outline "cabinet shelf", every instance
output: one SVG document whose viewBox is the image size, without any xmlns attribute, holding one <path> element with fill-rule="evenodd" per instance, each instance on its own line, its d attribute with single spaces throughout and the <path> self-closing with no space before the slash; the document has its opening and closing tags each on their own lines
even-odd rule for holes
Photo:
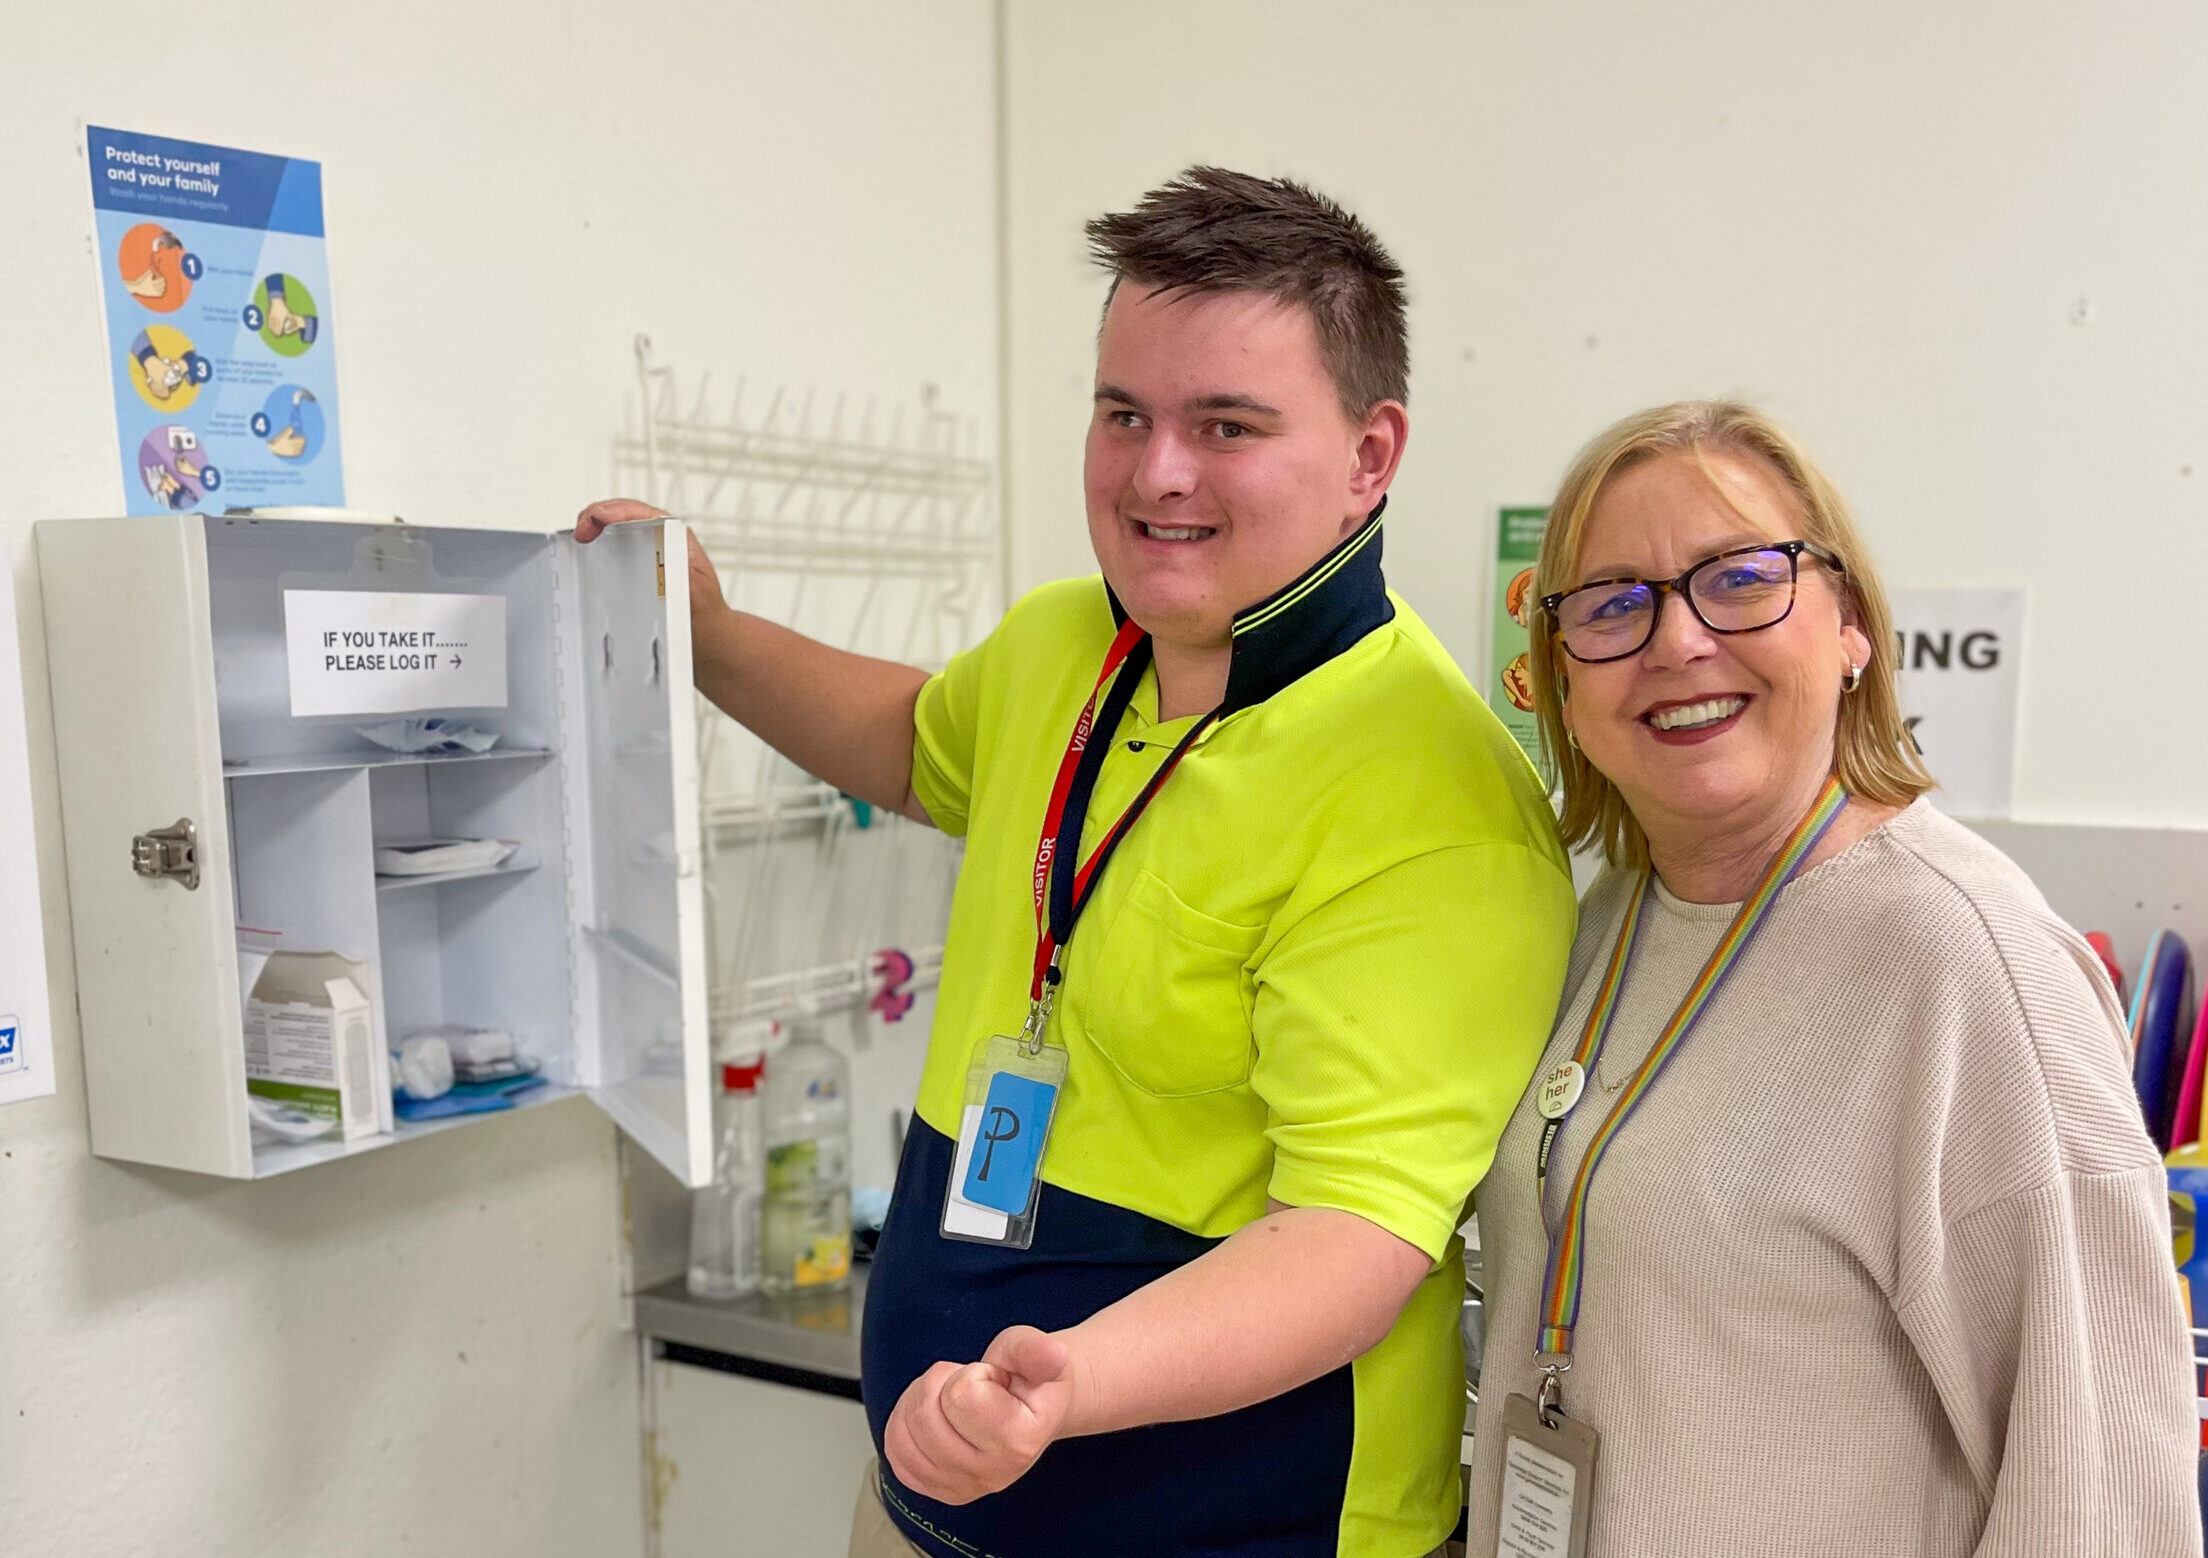
<svg viewBox="0 0 2208 1558">
<path fill-rule="evenodd" d="M 446 1117 L 416 1122 L 399 1121 L 392 1133 L 374 1135 L 348 1141 L 329 1136 L 304 1142 L 256 1145 L 253 1150 L 253 1178 L 265 1179 L 342 1158 L 360 1155 L 457 1128 L 509 1117 L 517 1113 L 583 1095 L 583 1089 L 550 1082 L 514 1097 L 512 1108 Z"/>
<path fill-rule="evenodd" d="M 434 887 L 450 883 L 491 878 L 508 878 L 522 876 L 538 869 L 538 861 L 509 862 L 503 864 L 446 872 L 415 875 L 376 875 L 375 884 L 378 892 L 398 892 L 412 889 Z"/>
<path fill-rule="evenodd" d="M 308 754 L 223 760 L 223 773 L 226 778 L 264 775 L 415 766 L 423 767 L 486 763 L 513 760 L 542 760 L 556 755 L 551 750 L 539 748 L 495 748 L 485 753 L 409 754 L 377 750 L 332 754 Z"/>
</svg>

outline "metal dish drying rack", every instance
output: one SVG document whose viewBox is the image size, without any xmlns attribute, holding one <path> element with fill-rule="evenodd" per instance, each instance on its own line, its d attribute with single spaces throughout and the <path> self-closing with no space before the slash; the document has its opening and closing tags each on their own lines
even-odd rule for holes
<svg viewBox="0 0 2208 1558">
<path fill-rule="evenodd" d="M 936 670 L 985 632 L 1000 610 L 1001 568 L 993 463 L 981 457 L 978 421 L 943 410 L 932 384 L 912 404 L 885 412 L 875 402 L 780 388 L 748 408 L 745 384 L 717 403 L 704 376 L 685 394 L 673 369 L 655 362 L 649 337 L 635 338 L 636 390 L 613 448 L 616 484 L 685 520 L 718 569 L 730 604 L 854 652 Z M 714 1029 L 811 1008 L 865 1010 L 893 1022 L 938 978 L 959 841 L 853 798 L 797 769 L 700 697 L 697 709 L 705 889 L 709 915 Z"/>
</svg>

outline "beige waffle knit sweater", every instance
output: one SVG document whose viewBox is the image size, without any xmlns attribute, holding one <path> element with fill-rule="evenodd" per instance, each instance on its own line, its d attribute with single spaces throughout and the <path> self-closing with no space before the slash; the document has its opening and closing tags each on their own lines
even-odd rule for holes
<svg viewBox="0 0 2208 1558">
<path fill-rule="evenodd" d="M 1590 1558 L 2197 1554 L 2201 1548 L 2190 1349 L 2172 1262 L 2165 1180 L 2132 1096 L 2122 1015 L 2093 954 L 2004 855 L 1922 802 L 1787 887 L 1745 959 L 1606 1157 L 1590 1207 L 1584 1294 L 1564 1408 L 1601 1431 Z M 1494 1555 L 1501 1409 L 1507 1392 L 1530 1392 L 1546 1246 L 1533 1175 L 1540 1120 L 1522 1104 L 1478 1193 L 1490 1315 L 1472 1489 L 1470 1554 Z M 1609 1046 L 1557 1148 L 1547 1189 L 1553 1217 L 1594 1127 L 1703 964 L 1734 909 L 1685 903 L 1653 894 Z M 1631 878 L 1608 872 L 1589 892 L 1547 1067 L 1573 1050 L 1630 894 Z"/>
</svg>

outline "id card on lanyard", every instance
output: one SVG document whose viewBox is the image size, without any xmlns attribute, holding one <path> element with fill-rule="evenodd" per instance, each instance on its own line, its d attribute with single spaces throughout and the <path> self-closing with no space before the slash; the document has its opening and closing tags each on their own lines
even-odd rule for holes
<svg viewBox="0 0 2208 1558">
<path fill-rule="evenodd" d="M 1050 1040 L 1050 1024 L 1060 986 L 1065 948 L 1109 859 L 1199 737 L 1218 718 L 1218 709 L 1195 722 L 1078 869 L 1074 867 L 1091 798 L 1113 736 L 1151 659 L 1151 640 L 1130 620 L 1116 634 L 1059 766 L 1044 818 L 1032 878 L 1037 939 L 1026 1020 L 1019 1034 L 985 1036 L 974 1045 L 967 1073 L 957 1145 L 939 1227 L 943 1237 L 1027 1250 L 1034 1239 L 1043 1158 L 1069 1067 L 1068 1051 Z"/>
<path fill-rule="evenodd" d="M 1558 1136 L 1577 1106 L 1609 1035 L 1651 883 L 1645 872 L 1628 906 L 1606 971 L 1573 1057 L 1554 1066 L 1537 1083 L 1534 1106 L 1544 1121 L 1537 1157 L 1537 1203 L 1550 1239 L 1535 1363 L 1541 1377 L 1538 1401 L 1516 1392 L 1505 1398 L 1499 1483 L 1491 1492 L 1498 1515 L 1497 1558 L 1580 1558 L 1585 1549 L 1600 1436 L 1592 1426 L 1565 1416 L 1561 1383 L 1569 1370 L 1583 1284 L 1587 1206 L 1604 1155 L 1708 1007 L 1789 883 L 1843 810 L 1848 798 L 1837 778 L 1829 778 L 1819 798 L 1769 865 L 1681 1002 L 1588 1142 L 1556 1226 L 1549 1226 L 1546 1193 L 1550 1158 Z"/>
</svg>

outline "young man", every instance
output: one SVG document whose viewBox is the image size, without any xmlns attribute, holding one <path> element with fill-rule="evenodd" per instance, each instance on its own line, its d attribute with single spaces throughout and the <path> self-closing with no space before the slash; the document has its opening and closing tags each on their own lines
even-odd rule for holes
<svg viewBox="0 0 2208 1558">
<path fill-rule="evenodd" d="M 1405 445 L 1407 353 L 1400 271 L 1361 222 L 1298 185 L 1199 167 L 1088 229 L 1096 259 L 1115 278 L 1101 333 L 1085 477 L 1089 532 L 1104 577 L 1046 585 L 1016 604 L 989 638 L 935 677 L 833 651 L 727 609 L 709 565 L 692 557 L 698 684 L 722 707 L 822 779 L 967 838 L 926 1071 L 869 1294 L 862 1373 L 882 1471 L 862 1496 L 852 1551 L 1005 1556 L 1245 1554 L 1421 1558 L 1455 1526 L 1462 1414 L 1457 1223 L 1548 1035 L 1574 924 L 1570 877 L 1540 785 L 1505 733 L 1424 627 L 1383 587 L 1378 516 Z M 584 511 L 578 535 L 654 511 L 615 501 Z"/>
</svg>

